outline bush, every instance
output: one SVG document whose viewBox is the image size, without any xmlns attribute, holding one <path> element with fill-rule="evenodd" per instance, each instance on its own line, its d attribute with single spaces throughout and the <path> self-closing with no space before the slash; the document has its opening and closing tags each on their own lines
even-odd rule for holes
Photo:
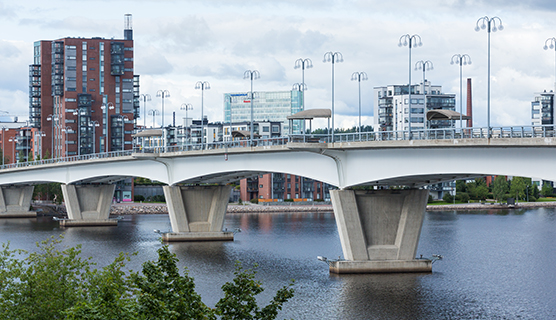
<svg viewBox="0 0 556 320">
<path fill-rule="evenodd" d="M 140 202 L 145 200 L 145 197 L 142 195 L 134 195 L 134 201 L 136 202 Z"/>
<path fill-rule="evenodd" d="M 324 202 L 324 199 L 315 199 L 312 201 L 317 202 Z"/>
<path fill-rule="evenodd" d="M 453 196 L 449 193 L 445 193 L 443 197 L 443 201 L 448 203 L 452 203 L 454 199 L 453 200 Z"/>
<path fill-rule="evenodd" d="M 461 202 L 466 203 L 470 200 L 469 194 L 464 192 L 463 192 L 456 195 L 456 200 Z"/>
<path fill-rule="evenodd" d="M 293 199 L 285 199 L 282 201 L 287 202 L 293 202 Z"/>
<path fill-rule="evenodd" d="M 433 203 L 434 201 L 434 199 L 431 194 L 430 196 L 429 194 L 427 203 Z"/>
<path fill-rule="evenodd" d="M 253 204 L 258 204 L 258 199 L 256 198 L 254 198 L 249 201 Z"/>
</svg>

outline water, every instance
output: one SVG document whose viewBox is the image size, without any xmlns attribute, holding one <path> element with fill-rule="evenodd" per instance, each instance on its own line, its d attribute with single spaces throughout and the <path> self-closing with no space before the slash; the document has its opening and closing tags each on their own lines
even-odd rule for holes
<svg viewBox="0 0 556 320">
<path fill-rule="evenodd" d="M 258 264 L 258 276 L 266 289 L 258 300 L 266 304 L 276 291 L 291 279 L 295 279 L 295 294 L 278 318 L 310 319 L 556 319 L 556 211 L 552 209 L 534 209 L 523 211 L 518 210 L 468 213 L 442 212 L 427 212 L 417 253 L 426 257 L 441 253 L 445 259 L 434 264 L 432 274 L 330 275 L 326 264 L 317 260 L 317 255 L 335 258 L 342 255 L 333 213 L 254 215 L 232 215 L 226 217 L 226 228 L 242 228 L 233 242 L 171 243 L 171 250 L 177 254 L 182 267 L 187 266 L 205 303 L 212 307 L 221 296 L 220 286 L 233 278 L 234 262 L 241 261 L 246 268 Z M 143 261 L 157 258 L 156 251 L 161 245 L 153 229 L 170 230 L 169 218 L 165 215 L 141 215 L 128 217 L 116 227 L 73 228 L 60 230 L 57 223 L 48 218 L 0 220 L 0 242 L 11 241 L 11 247 L 33 250 L 36 242 L 65 233 L 64 245 L 83 244 L 83 256 L 91 256 L 101 266 L 106 265 L 121 251 L 139 253 L 128 266 L 134 270 L 139 270 Z"/>
</svg>

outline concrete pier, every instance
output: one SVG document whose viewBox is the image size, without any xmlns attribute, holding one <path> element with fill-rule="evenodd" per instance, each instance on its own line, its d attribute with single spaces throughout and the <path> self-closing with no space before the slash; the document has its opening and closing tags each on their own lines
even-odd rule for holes
<svg viewBox="0 0 556 320">
<path fill-rule="evenodd" d="M 32 217 L 36 217 L 36 212 L 30 211 L 30 209 L 34 186 L 2 186 L 0 194 L 0 218 L 13 218 Z"/>
<path fill-rule="evenodd" d="M 115 188 L 115 185 L 111 184 L 72 185 L 65 185 L 61 185 L 68 216 L 68 220 L 61 220 L 59 225 L 64 227 L 87 226 L 113 226 L 117 225 L 117 220 L 109 219 L 110 209 Z"/>
<path fill-rule="evenodd" d="M 409 189 L 411 190 L 369 190 L 365 191 L 343 190 L 331 190 L 330 193 L 345 261 L 331 261 L 329 264 L 331 273 L 376 273 L 409 272 L 430 272 L 432 269 L 430 260 L 415 259 L 428 196 L 428 190 Z"/>
<path fill-rule="evenodd" d="M 233 241 L 233 232 L 226 232 L 222 231 L 231 188 L 231 186 L 225 186 L 194 186 L 190 187 L 174 186 L 163 186 L 172 228 L 172 233 L 161 234 L 164 241 Z"/>
</svg>

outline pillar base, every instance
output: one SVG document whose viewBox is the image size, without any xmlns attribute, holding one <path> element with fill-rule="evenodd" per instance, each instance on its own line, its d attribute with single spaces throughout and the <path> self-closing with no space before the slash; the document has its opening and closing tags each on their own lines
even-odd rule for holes
<svg viewBox="0 0 556 320">
<path fill-rule="evenodd" d="M 60 220 L 60 226 L 63 227 L 83 227 L 88 226 L 86 227 L 97 226 L 117 226 L 118 220 L 112 219 L 90 220 L 72 220 L 68 219 L 66 220 Z"/>
<path fill-rule="evenodd" d="M 386 260 L 364 261 L 350 261 L 346 260 L 334 261 L 329 261 L 329 269 L 330 273 L 341 274 L 351 274 L 374 273 L 428 273 L 432 272 L 432 261 L 427 259 L 420 259 L 418 260 L 411 260 L 407 261 L 401 260 Z"/>
<path fill-rule="evenodd" d="M 37 213 L 32 211 L 23 211 L 17 212 L 9 211 L 5 213 L 0 213 L 0 219 L 3 218 L 33 218 L 37 217 Z"/>
<path fill-rule="evenodd" d="M 206 241 L 234 241 L 234 232 L 181 232 L 179 233 L 163 233 L 162 236 L 163 241 L 172 242 L 183 242 Z"/>
</svg>

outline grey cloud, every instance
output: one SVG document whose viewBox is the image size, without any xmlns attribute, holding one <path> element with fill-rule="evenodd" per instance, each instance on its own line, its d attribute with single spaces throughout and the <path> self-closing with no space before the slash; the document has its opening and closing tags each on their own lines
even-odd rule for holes
<svg viewBox="0 0 556 320">
<path fill-rule="evenodd" d="M 149 48 L 145 54 L 141 53 L 141 50 L 136 50 L 135 55 L 136 53 L 135 61 L 136 59 L 136 69 L 138 74 L 151 75 L 161 75 L 171 73 L 174 69 L 172 65 L 168 61 L 165 56 L 158 52 L 153 48 Z"/>
<path fill-rule="evenodd" d="M 169 43 L 172 47 L 176 46 L 179 50 L 186 51 L 196 51 L 202 48 L 209 46 L 212 41 L 212 33 L 209 26 L 204 19 L 194 16 L 190 16 L 176 21 L 169 21 L 162 24 L 159 28 L 158 32 L 159 34 L 157 40 Z"/>
<path fill-rule="evenodd" d="M 2 57 L 6 57 L 10 58 L 18 56 L 21 54 L 21 51 L 16 47 L 10 43 L 6 41 L 1 41 L 0 39 L 0 56 Z"/>
<path fill-rule="evenodd" d="M 284 30 L 273 29 L 258 37 L 248 41 L 243 41 L 237 42 L 233 48 L 234 53 L 238 55 L 244 55 L 248 52 L 252 55 L 275 55 L 281 53 L 295 53 L 305 54 L 312 53 L 317 48 L 321 48 L 328 39 L 328 36 L 317 31 L 310 30 L 303 32 L 293 28 L 288 28 Z"/>
</svg>

